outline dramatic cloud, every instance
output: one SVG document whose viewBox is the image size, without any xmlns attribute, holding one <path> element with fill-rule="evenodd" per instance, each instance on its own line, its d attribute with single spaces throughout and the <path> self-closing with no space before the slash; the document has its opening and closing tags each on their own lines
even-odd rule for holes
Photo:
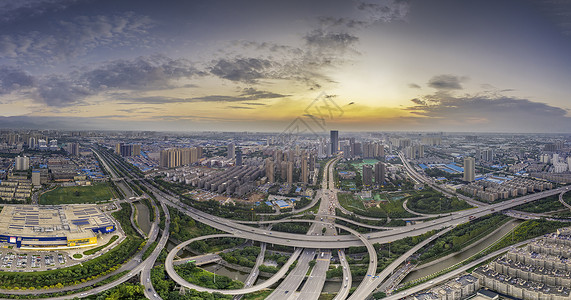
<svg viewBox="0 0 571 300">
<path fill-rule="evenodd" d="M 305 36 L 304 39 L 309 47 L 314 47 L 322 51 L 331 51 L 331 50 L 344 52 L 352 46 L 358 41 L 358 37 L 348 33 L 340 32 L 342 33 L 331 32 L 327 32 L 321 29 L 316 29 Z"/>
<path fill-rule="evenodd" d="M 81 77 L 91 89 L 98 90 L 111 88 L 130 89 L 162 89 L 170 87 L 170 81 L 182 78 L 189 78 L 195 75 L 201 75 L 203 73 L 194 68 L 190 62 L 182 59 L 174 60 L 164 56 L 158 55 L 148 57 L 142 57 L 132 60 L 121 60 L 110 62 L 103 66 L 85 73 Z"/>
<path fill-rule="evenodd" d="M 16 1 L 4 1 L 0 2 L 0 22 L 9 22 L 22 17 L 28 18 L 38 16 L 51 11 L 57 11 L 65 9 L 67 6 L 79 1 L 73 0 L 20 0 Z"/>
<path fill-rule="evenodd" d="M 465 78 L 464 78 L 452 75 L 438 75 L 431 78 L 428 83 L 429 86 L 439 90 L 454 90 L 463 89 L 463 88 L 460 83 L 467 79 Z"/>
<path fill-rule="evenodd" d="M 160 97 L 156 96 L 150 97 L 128 97 L 126 94 L 120 97 L 124 104 L 138 103 L 153 104 L 178 103 L 205 102 L 232 102 L 253 101 L 265 99 L 271 99 L 287 97 L 289 95 L 284 95 L 266 91 L 260 91 L 253 88 L 247 88 L 242 90 L 237 96 L 225 95 L 209 95 L 200 97 L 186 98 Z M 267 105 L 263 103 L 255 103 L 247 102 L 241 104 L 248 105 Z"/>
<path fill-rule="evenodd" d="M 80 85 L 73 83 L 73 81 L 68 78 L 53 75 L 42 79 L 37 89 L 37 93 L 35 96 L 36 100 L 50 106 L 62 107 L 76 104 L 82 101 L 86 97 L 93 94 L 90 90 Z"/>
<path fill-rule="evenodd" d="M 34 77 L 22 70 L 17 68 L 6 66 L 0 66 L 0 95 L 10 93 L 22 89 L 33 87 L 34 83 Z"/>
<path fill-rule="evenodd" d="M 202 97 L 197 97 L 188 99 L 189 101 L 198 102 L 236 102 L 257 100 L 266 99 L 270 99 L 281 98 L 289 96 L 265 91 L 259 91 L 255 89 L 251 88 L 246 88 L 237 96 L 213 95 L 206 96 Z M 250 105 L 263 105 L 265 104 L 243 103 Z"/>
<path fill-rule="evenodd" d="M 254 58 L 237 58 L 235 59 L 221 59 L 213 62 L 213 66 L 210 68 L 210 72 L 218 77 L 233 81 L 237 81 L 249 83 L 253 83 L 262 78 L 272 78 L 271 69 L 276 65 L 271 61 L 266 59 Z"/>
<path fill-rule="evenodd" d="M 149 18 L 131 13 L 125 13 L 120 15 L 100 16 L 82 16 L 76 17 L 71 21 L 59 21 L 40 31 L 31 31 L 22 33 L 6 34 L 0 35 L 0 55 L 6 59 L 10 59 L 23 64 L 35 64 L 39 63 L 46 64 L 68 60 L 87 53 L 91 50 L 101 46 L 115 47 L 144 46 L 148 43 L 148 38 L 144 37 L 146 31 L 153 23 Z"/>
<path fill-rule="evenodd" d="M 368 15 L 367 21 L 371 22 L 389 22 L 399 20 L 404 20 L 407 15 L 409 11 L 409 5 L 408 1 L 402 0 L 382 0 L 378 1 L 370 2 L 361 1 L 357 1 L 357 8 L 362 11 L 366 12 Z"/>
<path fill-rule="evenodd" d="M 409 89 L 410 88 L 417 89 L 421 89 L 421 86 L 417 84 L 413 83 L 412 83 L 408 84 Z"/>
<path fill-rule="evenodd" d="M 538 102 L 522 99 L 503 96 L 499 97 L 474 96 L 458 97 L 442 94 L 426 96 L 424 100 L 418 99 L 410 100 L 418 105 L 408 108 L 414 114 L 424 117 L 419 119 L 429 123 L 435 130 L 437 126 L 447 126 L 454 125 L 456 130 L 483 131 L 489 130 L 494 131 L 500 130 L 506 132 L 534 132 L 548 130 L 555 132 L 566 132 L 571 124 L 571 118 L 566 116 L 567 111 L 561 108 Z"/>
</svg>

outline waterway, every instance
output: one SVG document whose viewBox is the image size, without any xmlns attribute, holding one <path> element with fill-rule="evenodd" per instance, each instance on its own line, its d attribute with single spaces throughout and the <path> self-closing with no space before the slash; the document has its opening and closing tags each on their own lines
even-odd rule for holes
<svg viewBox="0 0 571 300">
<path fill-rule="evenodd" d="M 498 240 L 518 225 L 524 221 L 521 220 L 516 220 L 504 226 L 498 231 L 484 239 L 477 242 L 465 248 L 465 251 L 459 253 L 447 259 L 434 264 L 411 272 L 404 278 L 402 282 L 405 282 L 417 279 L 434 273 L 460 262 L 476 254 L 489 246 Z"/>
<path fill-rule="evenodd" d="M 137 209 L 137 222 L 139 226 L 145 233 L 149 234 L 151 226 L 149 211 L 148 207 L 144 204 L 139 201 L 134 203 Z"/>
</svg>

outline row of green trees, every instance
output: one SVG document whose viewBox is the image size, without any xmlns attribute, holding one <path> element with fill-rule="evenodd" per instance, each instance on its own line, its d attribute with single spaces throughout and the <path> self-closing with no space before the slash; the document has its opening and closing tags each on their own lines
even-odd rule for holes
<svg viewBox="0 0 571 300">
<path fill-rule="evenodd" d="M 420 255 L 420 260 L 424 262 L 438 258 L 458 251 L 472 243 L 482 238 L 507 222 L 509 218 L 500 214 L 495 214 L 479 218 L 473 221 L 456 226 L 455 228 L 435 241 L 433 245 L 428 248 Z"/>
<path fill-rule="evenodd" d="M 178 274 L 189 283 L 195 284 L 203 287 L 217 289 L 241 289 L 244 285 L 242 282 L 230 279 L 229 277 L 220 275 L 214 275 L 214 274 L 197 267 L 192 263 L 189 263 L 173 267 Z"/>
<path fill-rule="evenodd" d="M 407 205 L 413 211 L 421 213 L 434 214 L 456 211 L 471 208 L 472 206 L 456 197 L 448 198 L 431 188 L 426 188 L 425 190 L 421 191 L 416 194 L 409 197 Z"/>
<path fill-rule="evenodd" d="M 275 231 L 290 233 L 302 234 L 306 234 L 309 229 L 311 225 L 312 224 L 306 223 L 278 223 L 273 225 L 272 230 Z"/>
<path fill-rule="evenodd" d="M 219 255 L 226 261 L 230 263 L 252 268 L 254 267 L 258 256 L 260 253 L 260 247 L 250 246 L 242 249 L 238 249 L 227 253 L 220 253 Z"/>
</svg>

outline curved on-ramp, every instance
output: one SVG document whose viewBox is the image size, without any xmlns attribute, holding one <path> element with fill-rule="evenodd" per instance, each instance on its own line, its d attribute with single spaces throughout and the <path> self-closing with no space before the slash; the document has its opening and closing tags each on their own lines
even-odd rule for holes
<svg viewBox="0 0 571 300">
<path fill-rule="evenodd" d="M 260 284 L 247 288 L 230 290 L 214 289 L 202 287 L 189 283 L 176 273 L 173 266 L 173 261 L 176 254 L 184 247 L 193 242 L 210 238 L 229 237 L 236 237 L 236 235 L 230 234 L 218 234 L 199 237 L 186 241 L 178 245 L 169 252 L 165 261 L 165 268 L 169 276 L 179 285 L 202 292 L 219 293 L 229 295 L 238 295 L 255 292 L 268 287 L 272 285 L 284 276 L 289 269 L 289 267 L 297 258 L 301 252 L 301 248 L 297 248 L 286 263 L 274 276 Z M 338 224 L 332 224 L 335 226 L 344 230 L 345 230 L 358 237 L 365 245 L 368 251 L 370 260 L 369 266 L 367 271 L 367 275 L 371 274 L 374 275 L 377 267 L 377 254 L 372 244 L 360 234 L 352 229 Z M 311 220 L 300 220 L 301 222 L 322 223 L 321 221 Z M 334 244 L 329 248 L 336 248 Z"/>
</svg>

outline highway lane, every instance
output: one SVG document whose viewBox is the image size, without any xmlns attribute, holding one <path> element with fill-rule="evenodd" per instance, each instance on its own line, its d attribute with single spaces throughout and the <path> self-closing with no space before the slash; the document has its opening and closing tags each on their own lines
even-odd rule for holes
<svg viewBox="0 0 571 300">
<path fill-rule="evenodd" d="M 249 287 L 253 286 L 256 281 L 258 277 L 260 272 L 259 270 L 259 266 L 263 264 L 265 256 L 267 245 L 266 243 L 261 243 L 260 248 L 260 253 L 257 258 L 255 264 L 246 280 L 244 284 L 244 287 Z M 240 300 L 243 296 L 244 295 L 235 295 L 232 300 Z"/>
<path fill-rule="evenodd" d="M 294 299 L 296 296 L 296 291 L 305 278 L 310 266 L 309 267 L 309 262 L 313 261 L 316 253 L 316 249 L 305 249 L 300 257 L 296 266 L 282 282 L 266 299 L 270 300 L 275 299 L 277 300 L 282 299 Z M 321 235 L 321 230 L 326 226 L 323 222 L 319 221 L 319 223 L 313 223 L 306 234 L 312 236 L 317 235 Z M 322 201 L 320 207 L 322 210 L 324 205 L 326 206 L 325 202 Z M 324 272 L 328 269 L 322 270 L 320 269 L 318 272 Z M 316 276 L 320 276 L 317 272 Z"/>
<path fill-rule="evenodd" d="M 218 229 L 249 239 L 253 239 L 264 242 L 297 247 L 322 248 L 329 248 L 334 247 L 344 248 L 352 246 L 359 246 L 360 242 L 353 236 L 315 236 L 309 237 L 305 235 L 275 232 L 254 228 L 234 222 L 234 221 L 213 216 L 181 203 L 176 198 L 167 195 L 165 198 L 168 200 L 167 204 L 176 208 L 191 216 L 196 220 Z M 419 235 L 426 232 L 437 229 L 441 229 L 450 225 L 464 223 L 470 221 L 470 215 L 475 218 L 484 216 L 500 210 L 507 209 L 561 192 L 565 188 L 560 188 L 523 196 L 512 200 L 483 207 L 475 208 L 470 210 L 451 213 L 446 217 L 405 227 L 398 227 L 389 231 L 385 231 L 373 232 L 367 235 L 368 239 L 373 243 L 385 243 L 394 241 L 409 236 Z"/>
<path fill-rule="evenodd" d="M 341 265 L 343 268 L 343 276 L 340 289 L 336 296 L 335 296 L 334 300 L 342 300 L 346 299 L 350 291 L 352 283 L 352 275 L 351 273 L 349 264 L 345 255 L 344 250 L 340 249 L 338 250 L 338 254 L 340 261 Z"/>
<path fill-rule="evenodd" d="M 343 217 L 333 215 L 325 214 L 317 213 L 319 214 L 312 214 L 318 217 L 324 217 L 333 218 L 347 222 L 361 227 L 380 230 L 391 230 L 395 229 L 395 227 L 391 227 L 371 225 L 363 223 L 350 219 Z M 267 224 L 271 224 L 275 221 L 234 221 L 235 223 L 242 224 L 255 224 L 260 225 Z M 296 216 L 291 216 L 284 218 L 280 220 L 287 220 L 296 219 Z M 297 216 L 298 219 L 301 216 Z"/>
<path fill-rule="evenodd" d="M 561 204 L 570 209 L 571 209 L 571 205 L 564 201 L 563 196 L 568 190 L 567 188 L 566 190 L 561 192 L 559 195 L 559 200 Z"/>
<path fill-rule="evenodd" d="M 178 251 L 192 242 L 210 238 L 231 237 L 235 237 L 238 235 L 228 234 L 219 234 L 215 235 L 205 236 L 195 238 L 184 242 L 180 244 L 170 251 L 165 262 L 165 268 L 170 277 L 180 285 L 200 291 L 214 292 L 218 292 L 223 294 L 234 295 L 250 293 L 269 286 L 276 282 L 287 272 L 287 268 L 295 261 L 301 252 L 301 248 L 296 248 L 296 250 L 288 262 L 273 276 L 267 281 L 253 287 L 234 290 L 218 290 L 205 288 L 188 283 L 183 279 L 174 271 L 173 264 L 174 257 Z M 370 259 L 369 266 L 366 274 L 372 274 L 373 276 L 377 266 L 377 254 L 372 244 L 360 234 L 350 228 L 336 224 L 331 224 L 337 227 L 347 231 L 357 236 L 367 249 Z M 253 235 L 247 239 L 258 240 L 264 237 L 263 236 L 257 235 Z M 306 222 L 323 223 L 319 221 L 309 220 L 305 220 Z M 325 248 L 337 248 L 334 244 Z M 307 237 L 318 237 L 312 235 Z M 277 277 L 280 273 L 281 275 Z"/>
<path fill-rule="evenodd" d="M 316 262 L 311 272 L 299 294 L 297 299 L 310 300 L 318 300 L 326 280 L 326 273 L 331 262 L 331 250 L 322 249 L 317 254 Z M 315 219 L 318 220 L 325 220 L 326 224 L 321 224 L 321 230 L 323 235 L 329 236 L 339 234 L 334 226 L 335 219 L 331 218 L 335 215 L 335 211 L 333 207 L 333 203 L 329 197 L 322 197 L 322 201 Z M 334 159 L 329 161 L 326 165 L 327 171 L 329 174 L 334 167 L 338 159 Z M 323 195 L 330 190 L 321 190 Z M 328 176 L 326 180 L 331 181 L 333 178 Z M 327 186 L 331 186 L 328 183 Z"/>
<path fill-rule="evenodd" d="M 309 262 L 313 260 L 315 255 L 316 251 L 315 249 L 304 249 L 302 254 L 299 258 L 295 267 L 287 276 L 282 282 L 265 300 L 272 300 L 295 299 L 295 293 L 301 283 L 305 277 L 309 268 Z"/>
<path fill-rule="evenodd" d="M 309 276 L 303 286 L 297 299 L 302 300 L 317 300 L 321 294 L 324 285 L 326 280 L 326 272 L 329 268 L 330 263 L 332 254 L 330 250 L 323 250 L 317 253 L 316 262 Z"/>
<path fill-rule="evenodd" d="M 376 276 L 369 276 L 370 280 L 364 279 L 360 286 L 354 292 L 349 299 L 352 300 L 360 300 L 365 299 L 394 271 L 397 267 L 403 263 L 412 255 L 420 249 L 429 243 L 453 229 L 452 227 L 451 227 L 428 238 L 416 245 L 398 258 L 394 261 Z"/>
<path fill-rule="evenodd" d="M 398 235 L 380 236 L 379 233 L 371 233 L 370 238 L 373 242 L 390 240 L 390 236 L 395 239 L 399 239 L 406 236 L 420 234 L 422 230 L 427 230 L 432 228 L 430 227 L 442 227 L 446 224 L 456 223 L 463 221 L 468 221 L 468 215 L 463 216 L 460 214 L 456 215 L 452 215 L 450 219 L 444 218 L 443 222 L 428 222 L 428 226 L 424 229 L 420 227 L 416 228 L 408 229 L 403 232 L 402 237 Z M 329 243 L 331 248 L 340 247 L 348 247 L 344 245 L 339 246 L 341 242 L 353 245 L 354 242 L 357 246 L 358 244 L 357 240 L 353 237 L 349 236 L 339 236 L 337 241 L 325 240 L 317 242 L 321 246 L 314 245 L 315 248 L 325 248 L 327 247 L 322 247 L 324 243 Z M 548 195 L 542 195 L 538 194 L 531 194 L 529 198 L 520 197 L 507 204 L 508 207 L 510 205 L 515 206 L 547 196 Z M 284 240 L 293 235 L 288 234 L 284 236 L 277 236 L 267 237 L 268 233 L 260 232 L 256 232 L 252 234 L 262 238 L 276 238 L 282 242 L 276 244 L 288 245 L 293 245 L 288 242 L 282 241 Z M 218 224 L 222 223 L 226 226 L 225 231 L 242 230 L 238 229 L 233 229 L 238 225 L 229 220 L 225 220 L 220 218 Z M 298 241 L 300 235 L 294 235 L 296 240 L 295 243 L 300 243 L 310 242 L 302 239 Z M 492 213 L 493 208 L 488 207 L 485 211 L 481 211 L 482 215 Z M 319 239 L 328 237 L 323 237 L 313 236 L 312 239 L 318 238 Z M 553 190 L 546 192 L 554 194 L 557 193 Z M 498 209 L 500 206 L 505 204 L 501 203 L 497 204 Z M 168 205 L 178 206 L 172 202 Z M 471 210 L 469 215 L 474 215 Z M 250 235 L 249 231 L 248 233 L 243 235 Z M 303 245 L 301 246 L 305 247 L 308 245 Z M 333 183 L 330 181 L 329 185 Z M 204 216 L 211 216 L 207 214 Z M 316 242 L 312 241 L 315 245 Z M 275 243 L 275 241 L 269 241 Z"/>
<path fill-rule="evenodd" d="M 214 253 L 207 253 L 209 254 L 205 254 L 197 256 L 189 257 L 181 259 L 175 260 L 173 261 L 174 265 L 182 265 L 187 263 L 191 261 L 196 261 L 193 263 L 197 266 L 201 266 L 202 265 L 211 263 L 216 262 L 222 259 L 218 254 Z"/>
</svg>

